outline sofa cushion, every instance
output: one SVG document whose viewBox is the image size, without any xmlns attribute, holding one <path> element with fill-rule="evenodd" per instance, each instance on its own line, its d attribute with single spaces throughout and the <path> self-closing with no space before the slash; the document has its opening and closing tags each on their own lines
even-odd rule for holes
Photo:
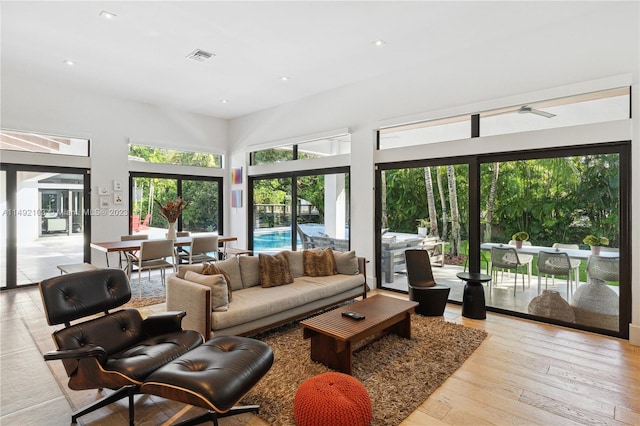
<svg viewBox="0 0 640 426">
<path fill-rule="evenodd" d="M 359 269 L 358 260 L 355 251 L 351 251 L 345 252 L 334 251 L 333 254 L 336 266 L 336 270 L 338 274 L 353 275 L 359 273 Z"/>
<path fill-rule="evenodd" d="M 242 280 L 243 288 L 248 288 L 256 286 L 260 286 L 260 269 L 259 258 L 254 256 L 239 256 L 239 264 Z"/>
<path fill-rule="evenodd" d="M 293 283 L 277 287 L 265 288 L 258 286 L 236 292 L 233 304 L 228 312 L 212 312 L 211 317 L 211 326 L 213 331 L 224 329 L 264 318 L 282 312 L 300 307 L 306 304 L 315 302 L 324 298 L 328 298 L 355 288 L 361 288 L 364 281 L 363 275 L 339 275 L 320 277 L 310 277 L 306 276 L 294 279 Z"/>
<path fill-rule="evenodd" d="M 304 275 L 315 277 L 320 276 L 336 275 L 336 266 L 334 256 L 331 248 L 327 248 L 325 249 L 316 249 L 303 251 Z"/>
<path fill-rule="evenodd" d="M 239 265 L 237 259 L 235 257 L 222 261 L 216 262 L 216 267 L 221 270 L 226 272 L 229 276 L 232 290 L 239 290 L 243 288 L 243 281 Z"/>
<path fill-rule="evenodd" d="M 211 290 L 210 294 L 211 306 L 212 311 L 227 311 L 229 305 L 227 284 L 222 274 L 212 275 L 205 275 L 190 271 L 185 272 L 185 280 L 197 283 L 209 287 Z"/>
<path fill-rule="evenodd" d="M 293 278 L 291 274 L 287 252 L 282 252 L 275 255 L 271 255 L 260 253 L 259 256 L 259 263 L 261 287 L 266 288 L 289 284 L 293 282 Z"/>
<path fill-rule="evenodd" d="M 291 273 L 294 279 L 295 278 L 304 276 L 304 270 L 303 251 L 287 251 L 289 257 L 289 261 Z"/>
<path fill-rule="evenodd" d="M 229 273 L 219 268 L 213 263 L 204 263 L 201 274 L 206 275 L 216 275 L 220 274 L 223 275 L 228 287 L 228 297 L 230 303 L 232 300 L 232 288 L 231 279 Z"/>
</svg>

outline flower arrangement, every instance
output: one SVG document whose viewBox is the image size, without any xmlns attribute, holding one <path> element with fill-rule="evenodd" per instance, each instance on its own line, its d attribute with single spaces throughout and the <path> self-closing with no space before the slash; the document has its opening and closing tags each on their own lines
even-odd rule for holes
<svg viewBox="0 0 640 426">
<path fill-rule="evenodd" d="M 588 235 L 583 239 L 583 243 L 588 245 L 591 246 L 605 246 L 609 244 L 609 242 L 608 238 L 604 237 L 598 237 L 594 235 Z"/>
<path fill-rule="evenodd" d="M 188 207 L 190 203 L 183 200 L 182 197 L 178 197 L 178 200 L 175 202 L 172 200 L 167 201 L 165 205 L 162 205 L 158 200 L 154 200 L 158 207 L 159 213 L 170 223 L 175 223 L 182 212 Z"/>
<path fill-rule="evenodd" d="M 519 231 L 519 232 L 513 234 L 512 236 L 512 240 L 517 241 L 526 241 L 529 239 L 529 235 L 527 232 L 523 231 Z"/>
</svg>

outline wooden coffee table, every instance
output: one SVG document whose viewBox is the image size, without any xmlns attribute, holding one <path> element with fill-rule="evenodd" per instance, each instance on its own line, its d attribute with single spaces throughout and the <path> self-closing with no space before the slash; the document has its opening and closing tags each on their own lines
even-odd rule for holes
<svg viewBox="0 0 640 426">
<path fill-rule="evenodd" d="M 330 368 L 351 375 L 354 345 L 366 338 L 383 331 L 389 331 L 407 339 L 411 338 L 411 314 L 419 303 L 411 301 L 380 295 L 374 296 L 330 311 L 305 320 L 300 323 L 303 328 L 303 337 L 311 339 L 311 359 L 322 363 Z M 341 316 L 344 311 L 353 311 L 365 316 L 364 320 L 356 320 Z"/>
</svg>

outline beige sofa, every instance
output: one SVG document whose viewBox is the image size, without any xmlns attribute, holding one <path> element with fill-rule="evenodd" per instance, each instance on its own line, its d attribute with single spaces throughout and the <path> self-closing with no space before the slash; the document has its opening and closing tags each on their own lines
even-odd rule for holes
<svg viewBox="0 0 640 426">
<path fill-rule="evenodd" d="M 203 265 L 180 265 L 177 273 L 167 278 L 167 310 L 185 310 L 187 314 L 183 321 L 183 328 L 199 331 L 207 340 L 214 335 L 249 335 L 308 315 L 323 309 L 360 296 L 365 297 L 368 290 L 366 281 L 365 258 L 355 256 L 355 252 L 334 252 L 338 274 L 334 275 L 313 277 L 304 275 L 303 252 L 287 252 L 290 260 L 289 267 L 294 283 L 265 288 L 261 286 L 259 258 L 255 256 L 241 256 L 216 263 L 216 266 L 227 274 L 231 281 L 232 299 L 226 311 L 211 310 L 211 287 L 184 279 L 187 271 L 202 272 Z"/>
</svg>

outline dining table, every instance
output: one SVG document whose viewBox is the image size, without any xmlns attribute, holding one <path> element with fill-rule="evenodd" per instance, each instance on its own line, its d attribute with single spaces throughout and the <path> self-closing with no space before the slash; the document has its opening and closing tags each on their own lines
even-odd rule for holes
<svg viewBox="0 0 640 426">
<path fill-rule="evenodd" d="M 109 254 L 119 252 L 136 251 L 140 250 L 141 244 L 144 241 L 150 241 L 141 239 L 142 240 L 135 240 L 100 242 L 91 243 L 89 247 L 105 253 L 107 265 L 109 268 Z M 190 236 L 185 236 L 177 237 L 174 241 L 174 247 L 181 247 L 191 245 L 192 237 L 208 235 L 205 232 L 200 234 L 194 234 Z M 226 255 L 227 242 L 237 241 L 237 237 L 231 236 L 226 236 L 218 235 L 218 239 L 219 243 L 223 243 L 223 257 L 227 256 Z"/>
<path fill-rule="evenodd" d="M 578 249 L 556 248 L 545 246 L 524 245 L 518 249 L 516 246 L 502 243 L 482 243 L 480 246 L 481 250 L 485 250 L 489 251 L 494 247 L 501 247 L 514 248 L 519 253 L 536 255 L 541 251 L 560 253 L 566 253 L 571 258 L 585 260 L 589 258 L 592 254 L 591 250 Z M 619 258 L 619 251 L 606 251 L 602 250 L 599 255 L 600 257 Z"/>
</svg>

